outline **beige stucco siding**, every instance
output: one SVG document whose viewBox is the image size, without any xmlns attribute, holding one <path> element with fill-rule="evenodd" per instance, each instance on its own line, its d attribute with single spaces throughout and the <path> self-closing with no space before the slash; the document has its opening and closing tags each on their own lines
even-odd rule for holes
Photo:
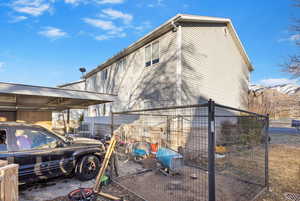
<svg viewBox="0 0 300 201">
<path fill-rule="evenodd" d="M 232 37 L 227 28 L 226 24 L 190 23 L 184 23 L 182 29 L 182 98 L 184 103 L 197 103 L 210 98 L 221 104 L 239 108 L 245 108 L 247 105 L 248 79 L 249 75 L 249 70 L 240 53 Z"/>
<path fill-rule="evenodd" d="M 116 62 L 107 67 L 108 71 L 108 79 L 105 81 L 101 80 L 101 71 L 95 74 L 87 79 L 87 90 L 100 92 L 118 94 L 118 101 L 112 103 L 112 108 L 114 111 L 118 111 L 130 109 L 140 109 L 150 107 L 156 107 L 164 105 L 176 105 L 176 66 L 177 62 L 176 45 L 176 32 L 169 31 L 160 37 L 151 42 L 159 40 L 159 47 L 160 59 L 159 63 L 153 65 L 145 68 L 144 50 L 146 45 L 126 56 L 126 65 L 123 71 L 117 71 Z"/>
</svg>

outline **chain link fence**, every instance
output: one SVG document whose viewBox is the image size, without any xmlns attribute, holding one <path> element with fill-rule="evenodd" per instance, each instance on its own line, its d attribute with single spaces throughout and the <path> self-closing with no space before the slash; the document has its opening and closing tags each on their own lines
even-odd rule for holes
<svg viewBox="0 0 300 201">
<path fill-rule="evenodd" d="M 111 125 L 112 133 L 120 138 L 115 152 L 119 160 L 119 176 L 113 180 L 146 201 L 248 201 L 253 199 L 268 186 L 268 117 L 261 115 L 237 109 L 216 104 L 212 100 L 205 104 L 173 107 L 169 107 L 112 113 Z M 113 122 L 127 122 L 122 124 Z"/>
</svg>

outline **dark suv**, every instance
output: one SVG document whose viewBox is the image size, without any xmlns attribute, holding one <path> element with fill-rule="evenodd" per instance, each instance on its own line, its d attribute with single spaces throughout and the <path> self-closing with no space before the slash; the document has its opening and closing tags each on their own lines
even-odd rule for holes
<svg viewBox="0 0 300 201">
<path fill-rule="evenodd" d="M 102 143 L 96 140 L 85 138 L 78 138 L 64 137 L 39 126 L 18 123 L 2 122 L 0 125 L 0 160 L 8 160 L 9 163 L 14 163 L 19 164 L 19 179 L 21 183 L 25 183 L 57 176 L 70 174 L 74 172 L 77 177 L 81 180 L 89 180 L 94 178 L 97 174 L 100 168 L 100 164 L 104 155 L 105 149 Z"/>
</svg>

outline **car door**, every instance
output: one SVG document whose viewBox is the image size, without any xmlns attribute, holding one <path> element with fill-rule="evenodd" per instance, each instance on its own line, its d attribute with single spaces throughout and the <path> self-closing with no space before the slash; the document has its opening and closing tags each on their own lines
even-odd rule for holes
<svg viewBox="0 0 300 201">
<path fill-rule="evenodd" d="M 0 145 L 1 149 L 0 155 L 0 159 L 5 160 L 6 160 L 10 163 L 15 163 L 19 165 L 19 171 L 20 181 L 23 182 L 21 178 L 26 178 L 29 172 L 32 172 L 32 167 L 33 159 L 30 154 L 18 152 L 17 139 L 16 141 L 15 132 L 15 128 L 12 126 L 1 126 L 0 128 L 0 132 L 1 138 L 5 138 L 5 143 L 3 144 Z M 4 144 L 5 144 L 5 148 L 4 149 Z"/>
<path fill-rule="evenodd" d="M 49 163 L 49 167 L 51 171 L 51 174 L 55 176 L 57 175 L 66 174 L 70 174 L 75 167 L 75 158 L 73 154 L 74 152 L 74 148 L 72 147 L 67 143 L 55 134 L 45 129 L 45 131 L 43 128 L 43 132 L 47 134 L 48 136 L 52 136 L 57 138 L 57 141 L 56 146 L 51 149 L 50 156 L 51 161 Z"/>
<path fill-rule="evenodd" d="M 0 126 L 0 160 L 6 160 L 11 163 L 13 162 L 13 154 L 9 151 L 9 147 L 10 147 L 8 143 L 10 143 L 9 139 L 8 138 L 10 129 L 8 127 Z"/>
</svg>

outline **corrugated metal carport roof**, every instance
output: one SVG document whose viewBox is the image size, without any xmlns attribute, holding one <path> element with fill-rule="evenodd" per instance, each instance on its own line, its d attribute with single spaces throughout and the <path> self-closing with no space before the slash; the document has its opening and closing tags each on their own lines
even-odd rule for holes
<svg viewBox="0 0 300 201">
<path fill-rule="evenodd" d="M 0 82 L 0 109 L 3 110 L 34 109 L 35 110 L 56 110 L 58 111 L 68 109 L 83 109 L 87 108 L 87 106 L 111 102 L 115 101 L 116 95 L 84 91 L 66 89 L 46 87 L 26 85 L 20 84 L 6 83 Z"/>
</svg>

